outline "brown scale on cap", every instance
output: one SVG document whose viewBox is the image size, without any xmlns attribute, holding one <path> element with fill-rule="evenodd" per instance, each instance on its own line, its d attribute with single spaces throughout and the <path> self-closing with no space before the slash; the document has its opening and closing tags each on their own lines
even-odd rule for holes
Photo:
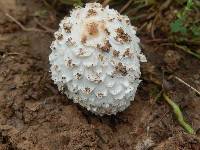
<svg viewBox="0 0 200 150">
<path fill-rule="evenodd" d="M 130 41 L 130 37 L 127 33 L 126 34 L 122 28 L 118 28 L 116 29 L 117 35 L 117 37 L 115 39 L 120 42 L 120 41 L 125 42 L 129 42 Z"/>
<path fill-rule="evenodd" d="M 72 63 L 72 59 L 67 59 L 69 60 L 65 60 L 65 62 L 66 66 L 71 67 L 71 68 L 75 66 L 76 65 Z"/>
<path fill-rule="evenodd" d="M 62 79 L 65 80 L 67 78 L 63 76 L 62 75 Z"/>
<path fill-rule="evenodd" d="M 114 57 L 118 57 L 120 53 L 121 52 L 115 50 L 114 49 L 113 54 Z"/>
<path fill-rule="evenodd" d="M 124 53 L 123 56 L 124 58 L 126 56 L 130 58 L 132 55 L 130 52 L 130 50 L 131 49 L 127 48 Z"/>
<path fill-rule="evenodd" d="M 56 48 L 54 44 L 52 43 L 50 48 L 53 50 L 56 50 Z"/>
<path fill-rule="evenodd" d="M 68 46 L 72 46 L 76 43 L 73 41 L 72 42 L 72 37 L 69 37 L 66 42 L 66 43 Z"/>
<path fill-rule="evenodd" d="M 94 82 L 99 84 L 100 82 L 101 84 L 102 80 L 95 78 Z"/>
<path fill-rule="evenodd" d="M 91 89 L 88 87 L 86 87 L 85 90 L 86 93 L 89 94 L 91 93 Z"/>
<path fill-rule="evenodd" d="M 122 22 L 122 19 L 121 18 L 117 19 L 121 22 Z"/>
<path fill-rule="evenodd" d="M 126 20 L 127 25 L 130 25 L 130 20 Z"/>
<path fill-rule="evenodd" d="M 108 29 L 105 28 L 105 31 L 107 35 L 110 35 L 110 31 L 109 33 Z"/>
<path fill-rule="evenodd" d="M 103 54 L 102 56 L 100 53 L 98 57 L 101 62 L 104 60 Z"/>
<path fill-rule="evenodd" d="M 98 43 L 97 48 L 104 52 L 109 52 L 111 47 L 111 45 L 108 40 L 107 40 L 103 46 L 100 46 Z"/>
<path fill-rule="evenodd" d="M 81 41 L 82 44 L 85 44 L 87 40 L 87 36 L 82 36 Z"/>
<path fill-rule="evenodd" d="M 102 93 L 97 93 L 97 97 L 100 98 L 101 98 L 105 95 Z"/>
<path fill-rule="evenodd" d="M 126 66 L 122 66 L 124 65 L 120 62 L 120 64 L 119 62 L 117 66 L 115 66 L 115 71 L 119 73 L 121 73 L 122 76 L 126 76 L 127 74 Z"/>
<path fill-rule="evenodd" d="M 98 13 L 93 9 L 89 9 L 87 15 L 87 17 L 94 16 Z"/>
<path fill-rule="evenodd" d="M 80 73 L 78 73 L 76 74 L 77 80 L 80 80 L 82 76 Z"/>
<path fill-rule="evenodd" d="M 81 47 L 79 50 L 79 54 L 77 55 L 82 56 L 86 53 L 85 52 Z"/>
<path fill-rule="evenodd" d="M 107 21 L 111 22 L 116 18 L 112 18 Z"/>
<path fill-rule="evenodd" d="M 63 35 L 61 33 L 57 33 L 56 32 L 55 37 L 57 40 L 62 40 L 63 39 Z"/>
<path fill-rule="evenodd" d="M 72 32 L 71 31 L 71 27 L 72 28 L 70 24 L 68 23 L 64 23 L 63 26 L 64 30 L 68 33 Z"/>
<path fill-rule="evenodd" d="M 53 68 L 55 70 L 59 69 L 58 68 L 58 65 L 54 65 Z"/>
<path fill-rule="evenodd" d="M 68 66 L 71 66 L 72 64 L 72 59 L 71 59 L 69 60 L 68 60 L 67 64 L 68 62 Z"/>
</svg>

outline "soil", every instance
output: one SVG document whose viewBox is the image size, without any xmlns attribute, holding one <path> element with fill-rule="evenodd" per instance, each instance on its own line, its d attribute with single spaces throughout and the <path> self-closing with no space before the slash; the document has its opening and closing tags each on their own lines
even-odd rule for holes
<svg viewBox="0 0 200 150">
<path fill-rule="evenodd" d="M 0 0 L 0 100 L 0 150 L 61 150 L 65 149 L 74 150 L 87 150 L 100 149 L 105 150 L 109 149 L 116 150 L 145 150 L 149 149 L 162 150 L 200 150 L 200 97 L 190 89 L 175 80 L 166 81 L 170 88 L 170 97 L 179 104 L 186 119 L 192 126 L 195 130 L 197 134 L 193 135 L 186 133 L 184 129 L 178 123 L 170 107 L 162 98 L 155 102 L 155 93 L 161 89 L 151 81 L 162 81 L 163 69 L 168 74 L 175 73 L 178 77 L 182 78 L 200 91 L 200 61 L 182 51 L 173 48 L 169 46 L 162 47 L 160 43 L 153 42 L 147 42 L 148 35 L 141 36 L 143 50 L 148 59 L 148 63 L 142 65 L 143 75 L 142 74 L 143 81 L 138 90 L 135 100 L 129 108 L 115 116 L 108 116 L 100 117 L 92 114 L 71 101 L 64 95 L 58 92 L 57 88 L 53 83 L 50 77 L 49 69 L 48 56 L 50 52 L 49 46 L 53 38 L 52 34 L 43 32 L 41 24 L 52 29 L 56 30 L 58 23 L 61 18 L 54 10 L 45 12 L 41 1 L 34 0 L 30 1 L 24 0 Z M 8 13 L 28 28 L 36 28 L 42 30 L 39 32 L 34 32 L 25 30 L 21 28 L 8 17 L 4 14 Z M 170 55 L 174 55 L 171 59 Z"/>
</svg>

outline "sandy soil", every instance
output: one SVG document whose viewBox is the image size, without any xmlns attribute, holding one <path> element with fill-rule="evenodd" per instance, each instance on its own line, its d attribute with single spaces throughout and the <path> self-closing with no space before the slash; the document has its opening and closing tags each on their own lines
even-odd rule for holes
<svg viewBox="0 0 200 150">
<path fill-rule="evenodd" d="M 98 117 L 88 112 L 84 109 L 68 100 L 66 96 L 58 92 L 57 88 L 50 79 L 48 59 L 48 55 L 50 52 L 49 46 L 53 37 L 50 33 L 24 31 L 15 23 L 4 14 L 8 13 L 28 28 L 40 28 L 37 21 L 55 30 L 60 19 L 54 11 L 50 11 L 46 14 L 38 17 L 37 14 L 43 10 L 42 2 L 35 0 L 6 0 L 8 1 L 0 0 L 0 99 L 0 149 L 5 150 L 61 150 L 66 149 L 73 150 L 100 149 L 105 150 L 109 149 L 116 150 L 145 150 L 149 149 L 162 150 L 200 150 L 200 98 L 192 91 L 177 81 L 173 80 L 170 95 L 174 101 L 180 105 L 187 120 L 193 127 L 197 133 L 196 135 L 187 134 L 177 122 L 169 106 L 162 99 L 157 102 L 154 101 L 154 93 L 160 89 L 148 79 L 153 76 L 161 80 L 162 74 L 162 70 L 167 70 L 168 73 L 174 72 L 180 77 L 192 85 L 200 90 L 200 62 L 193 57 L 181 51 L 166 46 L 165 49 L 156 43 L 143 43 L 144 51 L 148 58 L 148 62 L 142 66 L 143 72 L 143 82 L 140 86 L 135 100 L 129 108 L 115 116 L 110 116 Z M 169 57 L 172 52 L 174 57 Z M 145 35 L 142 40 L 146 38 Z"/>
</svg>

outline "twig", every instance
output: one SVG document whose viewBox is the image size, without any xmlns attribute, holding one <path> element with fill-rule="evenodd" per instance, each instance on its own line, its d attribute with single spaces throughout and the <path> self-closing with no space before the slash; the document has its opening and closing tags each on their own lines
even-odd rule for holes
<svg viewBox="0 0 200 150">
<path fill-rule="evenodd" d="M 179 77 L 175 76 L 174 77 L 174 78 L 183 84 L 190 88 L 194 91 L 199 95 L 200 95 L 200 92 L 196 89 L 181 79 Z"/>
<path fill-rule="evenodd" d="M 44 4 L 45 5 L 49 8 L 53 10 L 55 9 L 45 0 L 42 0 L 42 1 Z"/>
<path fill-rule="evenodd" d="M 197 40 L 185 39 L 181 41 L 175 40 L 176 41 L 168 39 L 168 43 L 164 43 L 161 45 L 173 45 L 174 43 L 181 44 L 187 43 L 187 45 L 200 45 L 200 40 Z M 170 42 L 172 43 L 169 43 Z"/>
<path fill-rule="evenodd" d="M 105 0 L 102 5 L 103 7 L 107 7 L 105 6 L 109 5 L 107 4 L 113 0 Z"/>
<path fill-rule="evenodd" d="M 120 10 L 119 12 L 121 13 L 125 11 L 133 1 L 134 0 L 129 0 Z"/>
<path fill-rule="evenodd" d="M 172 1 L 173 0 L 169 0 L 165 1 L 162 5 L 161 4 L 160 11 L 162 11 L 167 8 L 168 8 L 170 4 Z"/>
<path fill-rule="evenodd" d="M 95 133 L 103 143 L 107 143 L 104 138 L 103 138 L 101 133 L 99 129 L 97 129 L 96 128 Z"/>
<path fill-rule="evenodd" d="M 145 27 L 146 25 L 147 27 L 147 23 L 143 23 L 145 24 L 141 25 L 139 29 L 138 30 L 138 31 L 142 31 Z"/>
<path fill-rule="evenodd" d="M 21 53 L 13 52 L 11 52 L 9 53 L 6 54 L 10 56 L 17 55 L 21 55 Z"/>
<path fill-rule="evenodd" d="M 167 93 L 163 93 L 163 96 L 164 98 L 167 102 L 172 108 L 178 120 L 178 121 L 183 128 L 189 133 L 191 134 L 195 134 L 195 132 L 193 128 L 187 123 L 186 123 L 182 113 L 178 105 L 169 98 L 166 94 Z"/>
<path fill-rule="evenodd" d="M 35 18 L 36 23 L 42 28 L 46 30 L 46 31 L 50 33 L 54 33 L 56 31 L 46 26 L 42 25 L 42 23 L 40 23 L 38 19 Z"/>
<path fill-rule="evenodd" d="M 146 43 L 156 42 L 160 43 L 159 42 L 163 43 L 161 42 L 166 42 L 170 39 L 164 38 L 166 39 L 159 38 L 161 39 L 158 38 L 154 38 L 156 39 L 146 39 L 142 40 Z"/>
<path fill-rule="evenodd" d="M 155 104 L 161 97 L 164 90 L 162 88 L 156 95 L 156 96 L 150 99 L 150 104 Z"/>
<path fill-rule="evenodd" d="M 166 2 L 162 4 L 159 9 L 158 13 L 155 17 L 152 23 L 151 32 L 151 36 L 154 40 L 155 36 L 155 29 L 156 29 L 155 25 L 157 21 L 161 18 L 162 18 L 162 14 L 161 16 L 163 10 L 169 7 L 169 6 L 172 1 L 173 0 L 166 0 L 168 1 L 164 1 Z"/>
<path fill-rule="evenodd" d="M 155 102 L 159 100 L 158 99 L 162 96 L 164 90 L 162 89 L 156 96 L 154 100 Z"/>
<path fill-rule="evenodd" d="M 185 122 L 183 115 L 178 105 L 169 98 L 164 91 L 164 89 L 162 89 L 158 94 L 155 99 L 156 101 L 159 97 L 160 95 L 160 93 L 167 102 L 173 109 L 174 112 L 176 116 L 178 121 L 183 128 L 189 133 L 191 134 L 195 134 L 195 132 L 193 128 L 188 124 Z M 162 84 L 157 84 L 159 83 L 152 81 L 150 78 L 150 80 L 159 86 L 162 87 Z"/>
<path fill-rule="evenodd" d="M 158 21 L 161 16 L 160 12 L 161 14 L 160 10 L 157 15 L 155 17 L 152 22 L 151 29 L 151 36 L 154 40 L 155 38 L 155 29 L 156 29 L 155 25 L 157 21 L 157 19 Z"/>
<path fill-rule="evenodd" d="M 38 29 L 34 28 L 27 28 L 24 26 L 22 24 L 9 14 L 7 12 L 5 15 L 18 25 L 23 31 L 32 32 L 43 32 L 47 33 L 48 31 Z"/>
<path fill-rule="evenodd" d="M 194 52 L 189 49 L 189 48 L 175 44 L 174 45 L 174 46 L 184 51 L 189 54 L 193 55 L 195 57 L 200 60 L 200 54 Z"/>
<path fill-rule="evenodd" d="M 187 53 L 192 55 L 198 59 L 200 60 L 200 54 L 198 53 L 196 53 L 189 49 L 188 47 L 179 45 L 175 43 L 164 43 L 160 45 L 163 46 L 173 46 L 180 49 L 181 50 L 182 50 Z"/>
</svg>

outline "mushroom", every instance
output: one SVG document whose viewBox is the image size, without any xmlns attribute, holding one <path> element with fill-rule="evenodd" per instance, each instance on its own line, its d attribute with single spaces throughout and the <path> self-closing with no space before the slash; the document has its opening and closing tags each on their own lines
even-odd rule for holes
<svg viewBox="0 0 200 150">
<path fill-rule="evenodd" d="M 58 86 L 58 89 L 67 95 L 74 103 L 78 103 L 90 111 L 101 116 L 105 114 L 110 115 L 122 111 L 127 108 L 134 99 L 137 88 L 141 80 L 139 79 L 141 75 L 140 68 L 140 62 L 146 62 L 146 57 L 141 52 L 139 45 L 140 40 L 136 35 L 135 27 L 132 26 L 128 17 L 121 15 L 115 10 L 108 7 L 103 8 L 101 4 L 97 3 L 87 3 L 84 8 L 76 8 L 72 10 L 69 17 L 66 17 L 61 21 L 59 30 L 55 34 L 55 40 L 53 41 L 51 46 L 52 52 L 49 57 L 49 60 L 51 65 L 50 69 L 54 83 Z"/>
</svg>

